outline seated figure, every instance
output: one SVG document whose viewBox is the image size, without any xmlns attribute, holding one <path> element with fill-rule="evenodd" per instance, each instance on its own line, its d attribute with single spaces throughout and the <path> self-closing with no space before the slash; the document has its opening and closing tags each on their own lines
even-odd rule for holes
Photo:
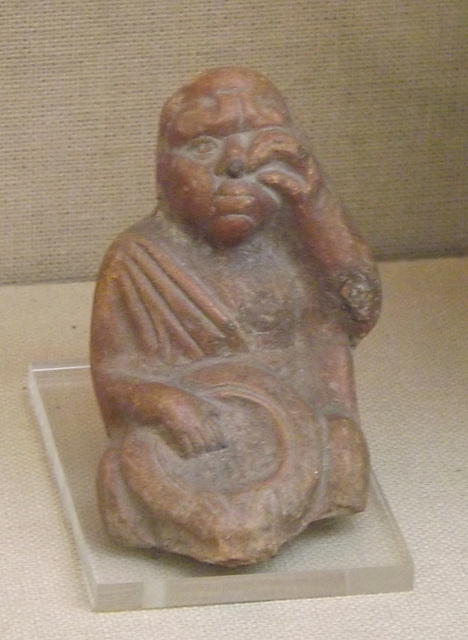
<svg viewBox="0 0 468 640">
<path fill-rule="evenodd" d="M 157 163 L 158 204 L 155 212 L 120 235 L 107 252 L 97 281 L 91 332 L 91 363 L 95 390 L 110 440 L 99 466 L 97 483 L 100 508 L 108 533 L 126 545 L 170 551 L 219 565 L 233 566 L 264 561 L 315 520 L 365 509 L 369 469 L 368 452 L 360 427 L 355 395 L 351 350 L 376 322 L 381 297 L 378 273 L 368 247 L 327 184 L 304 135 L 295 124 L 280 93 L 264 76 L 244 68 L 210 69 L 175 93 L 164 105 L 160 122 Z"/>
</svg>

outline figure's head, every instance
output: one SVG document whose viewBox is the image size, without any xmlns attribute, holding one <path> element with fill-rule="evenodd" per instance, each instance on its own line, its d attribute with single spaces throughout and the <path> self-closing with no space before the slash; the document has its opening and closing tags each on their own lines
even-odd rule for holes
<svg viewBox="0 0 468 640">
<path fill-rule="evenodd" d="M 255 232 L 279 207 L 279 197 L 271 190 L 255 180 L 259 165 L 265 166 L 267 158 L 262 157 L 257 140 L 278 131 L 290 130 L 290 117 L 283 98 L 274 86 L 263 76 L 253 71 L 237 68 L 221 68 L 206 72 L 178 91 L 164 105 L 161 116 L 158 149 L 157 176 L 158 188 L 164 195 L 171 213 L 194 233 L 214 245 L 227 246 L 238 244 Z"/>
</svg>

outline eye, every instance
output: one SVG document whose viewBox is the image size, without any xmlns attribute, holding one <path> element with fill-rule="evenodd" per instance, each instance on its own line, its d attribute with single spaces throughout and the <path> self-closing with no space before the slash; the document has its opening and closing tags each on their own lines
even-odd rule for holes
<svg viewBox="0 0 468 640">
<path fill-rule="evenodd" d="M 199 136 L 189 142 L 186 146 L 186 150 L 194 157 L 198 159 L 209 159 L 215 155 L 220 146 L 220 142 L 218 139 L 208 136 Z"/>
</svg>

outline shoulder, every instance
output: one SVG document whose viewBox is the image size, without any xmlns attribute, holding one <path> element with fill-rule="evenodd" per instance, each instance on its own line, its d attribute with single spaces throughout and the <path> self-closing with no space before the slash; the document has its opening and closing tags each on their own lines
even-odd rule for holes
<svg viewBox="0 0 468 640">
<path fill-rule="evenodd" d="M 95 359 L 97 353 L 113 353 L 125 350 L 125 340 L 128 339 L 129 329 L 132 325 L 132 310 L 141 308 L 137 296 L 138 283 L 141 278 L 141 270 L 135 259 L 138 254 L 139 247 L 147 238 L 146 228 L 151 225 L 151 219 L 145 219 L 121 233 L 112 243 L 106 252 L 98 273 L 95 289 L 93 305 L 91 329 L 91 342 Z"/>
<path fill-rule="evenodd" d="M 155 228 L 157 225 L 153 214 L 130 227 L 117 236 L 107 250 L 102 261 L 98 274 L 97 283 L 113 273 L 116 275 L 128 261 L 139 244 L 146 242 L 153 236 L 157 235 Z"/>
</svg>

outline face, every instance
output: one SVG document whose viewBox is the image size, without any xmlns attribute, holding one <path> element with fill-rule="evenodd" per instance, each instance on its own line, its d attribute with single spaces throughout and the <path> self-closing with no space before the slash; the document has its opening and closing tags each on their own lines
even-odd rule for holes
<svg viewBox="0 0 468 640">
<path fill-rule="evenodd" d="M 171 211 L 190 231 L 215 246 L 234 246 L 245 240 L 261 227 L 279 209 L 280 199 L 274 191 L 258 182 L 256 178 L 259 172 L 265 170 L 271 158 L 259 152 L 259 148 L 265 148 L 265 140 L 287 131 L 284 115 L 271 107 L 260 109 L 254 92 L 234 90 L 217 93 L 214 91 L 198 94 L 179 117 L 175 127 L 163 142 L 158 157 L 158 185 L 164 192 Z"/>
<path fill-rule="evenodd" d="M 196 234 L 204 238 L 214 245 L 227 246 L 235 245 L 246 239 L 264 224 L 279 209 L 279 198 L 274 192 L 256 181 L 257 167 L 250 167 L 250 152 L 254 148 L 257 136 L 266 133 L 269 129 L 259 130 L 256 129 L 220 136 L 202 134 L 189 140 L 184 144 L 168 150 L 163 160 L 167 167 L 167 175 L 163 186 L 169 204 L 173 213 Z"/>
</svg>

